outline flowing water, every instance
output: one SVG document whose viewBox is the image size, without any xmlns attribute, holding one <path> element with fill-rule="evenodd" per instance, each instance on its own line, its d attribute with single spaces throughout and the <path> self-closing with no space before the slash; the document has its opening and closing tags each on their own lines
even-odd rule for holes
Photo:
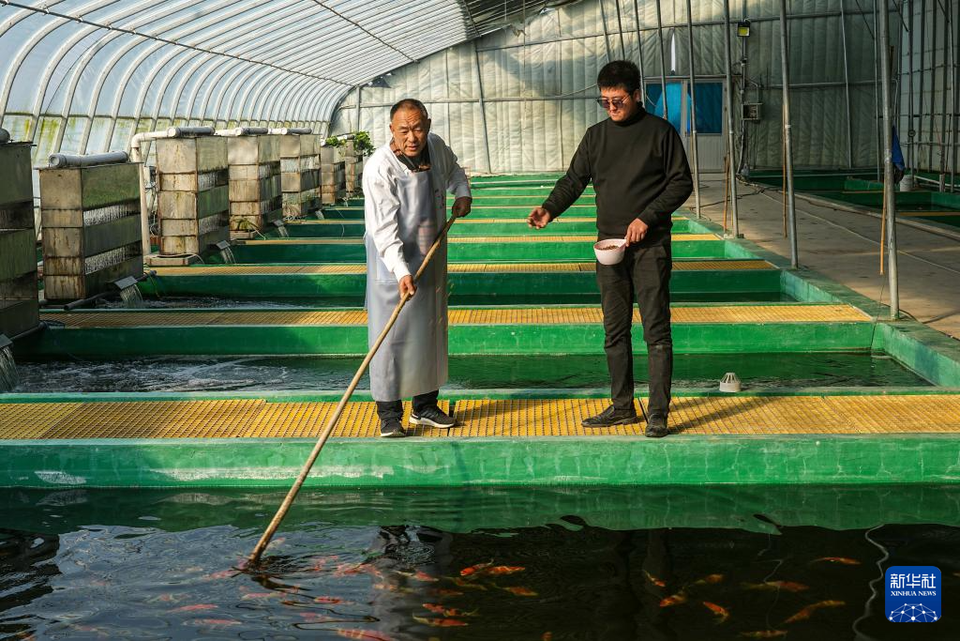
<svg viewBox="0 0 960 641">
<path fill-rule="evenodd" d="M 5 392 L 18 388 L 20 381 L 18 369 L 13 357 L 11 347 L 8 345 L 0 348 L 0 392 Z"/>
<path fill-rule="evenodd" d="M 243 357 L 161 357 L 106 361 L 65 360 L 21 362 L 19 392 L 94 392 L 272 390 L 345 390 L 360 364 L 360 358 L 247 356 Z M 756 353 L 676 355 L 674 367 L 674 388 L 716 388 L 725 372 L 736 372 L 746 390 L 806 387 L 872 387 L 927 386 L 931 384 L 883 353 L 829 353 L 773 354 Z M 604 355 L 547 356 L 450 356 L 449 364 L 450 379 L 445 390 L 505 389 L 563 389 L 608 388 L 609 382 Z M 641 393 L 647 378 L 647 361 L 644 355 L 635 356 L 635 374 Z M 360 389 L 370 388 L 366 375 L 359 384 Z"/>
<path fill-rule="evenodd" d="M 228 246 L 223 248 L 219 251 L 223 264 L 235 264 L 236 260 L 233 252 L 231 247 Z"/>
<path fill-rule="evenodd" d="M 749 638 L 919 640 L 960 639 L 960 496 L 956 487 L 548 488 L 350 491 L 302 492 L 259 567 L 238 571 L 283 497 L 281 492 L 185 490 L 117 491 L 70 489 L 48 492 L 7 490 L 0 499 L 0 639 L 223 639 L 508 640 L 740 640 Z M 886 621 L 882 577 L 887 567 L 933 565 L 942 571 L 942 620 L 918 628 Z"/>
<path fill-rule="evenodd" d="M 120 296 L 123 308 L 138 309 L 144 307 L 144 300 L 139 289 L 135 284 L 120 290 Z"/>
</svg>

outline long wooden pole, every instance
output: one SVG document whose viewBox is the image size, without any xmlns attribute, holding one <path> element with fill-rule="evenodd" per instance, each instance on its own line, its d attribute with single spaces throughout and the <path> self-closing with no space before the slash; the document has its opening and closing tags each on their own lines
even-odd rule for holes
<svg viewBox="0 0 960 641">
<path fill-rule="evenodd" d="M 407 292 L 401 298 L 387 323 L 375 342 L 368 352 L 334 412 L 325 427 L 300 473 L 271 522 L 261 537 L 249 558 L 251 564 L 258 563 L 263 553 L 298 494 L 320 452 L 336 425 L 346 405 L 369 364 L 395 323 L 402 309 L 411 296 Z M 423 262 L 412 280 L 417 283 L 457 217 L 451 216 L 426 255 Z"/>
</svg>

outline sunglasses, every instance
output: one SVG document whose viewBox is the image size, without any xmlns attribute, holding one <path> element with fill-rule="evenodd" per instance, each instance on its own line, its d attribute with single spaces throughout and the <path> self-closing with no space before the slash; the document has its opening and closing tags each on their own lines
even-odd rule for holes
<svg viewBox="0 0 960 641">
<path fill-rule="evenodd" d="M 597 104 L 606 110 L 615 109 L 620 109 L 629 98 L 629 97 L 609 99 L 604 97 L 596 99 Z"/>
</svg>

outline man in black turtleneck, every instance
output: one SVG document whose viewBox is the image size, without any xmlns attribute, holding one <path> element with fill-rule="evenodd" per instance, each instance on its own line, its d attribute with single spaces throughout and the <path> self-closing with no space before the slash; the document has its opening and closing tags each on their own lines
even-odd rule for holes
<svg viewBox="0 0 960 641">
<path fill-rule="evenodd" d="M 631 326 L 634 299 L 639 305 L 648 352 L 649 384 L 648 421 L 644 435 L 651 437 L 666 437 L 673 361 L 669 299 L 671 267 L 671 214 L 686 201 L 692 190 L 691 174 L 679 135 L 668 121 L 645 112 L 638 68 L 629 61 L 612 61 L 601 69 L 597 82 L 601 96 L 598 101 L 611 117 L 587 129 L 568 169 L 541 207 L 534 208 L 527 220 L 532 227 L 542 228 L 569 208 L 592 180 L 596 194 L 598 240 L 625 238 L 628 244 L 623 261 L 616 265 L 596 265 L 604 321 L 605 347 L 611 380 L 612 405 L 598 415 L 583 420 L 583 427 L 603 427 L 636 423 Z"/>
</svg>

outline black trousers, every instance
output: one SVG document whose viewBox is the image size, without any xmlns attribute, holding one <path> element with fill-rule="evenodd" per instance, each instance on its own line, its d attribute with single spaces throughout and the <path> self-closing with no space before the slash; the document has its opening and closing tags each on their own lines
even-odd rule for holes
<svg viewBox="0 0 960 641">
<path fill-rule="evenodd" d="M 382 421 L 390 419 L 401 419 L 403 413 L 402 400 L 381 402 L 377 400 L 377 413 L 380 420 Z M 413 404 L 413 412 L 418 413 L 423 410 L 437 405 L 439 394 L 439 389 L 435 391 L 414 396 L 412 400 Z"/>
<path fill-rule="evenodd" d="M 670 403 L 673 356 L 670 320 L 670 305 L 669 284 L 672 268 L 671 250 L 669 244 L 648 247 L 628 246 L 623 260 L 617 265 L 597 265 L 597 279 L 600 291 L 605 335 L 604 347 L 611 379 L 611 394 L 614 406 L 620 409 L 632 408 L 634 404 L 634 366 L 631 330 L 634 300 L 638 304 L 642 320 L 644 339 L 648 348 L 649 393 L 648 414 L 667 417 Z"/>
</svg>

